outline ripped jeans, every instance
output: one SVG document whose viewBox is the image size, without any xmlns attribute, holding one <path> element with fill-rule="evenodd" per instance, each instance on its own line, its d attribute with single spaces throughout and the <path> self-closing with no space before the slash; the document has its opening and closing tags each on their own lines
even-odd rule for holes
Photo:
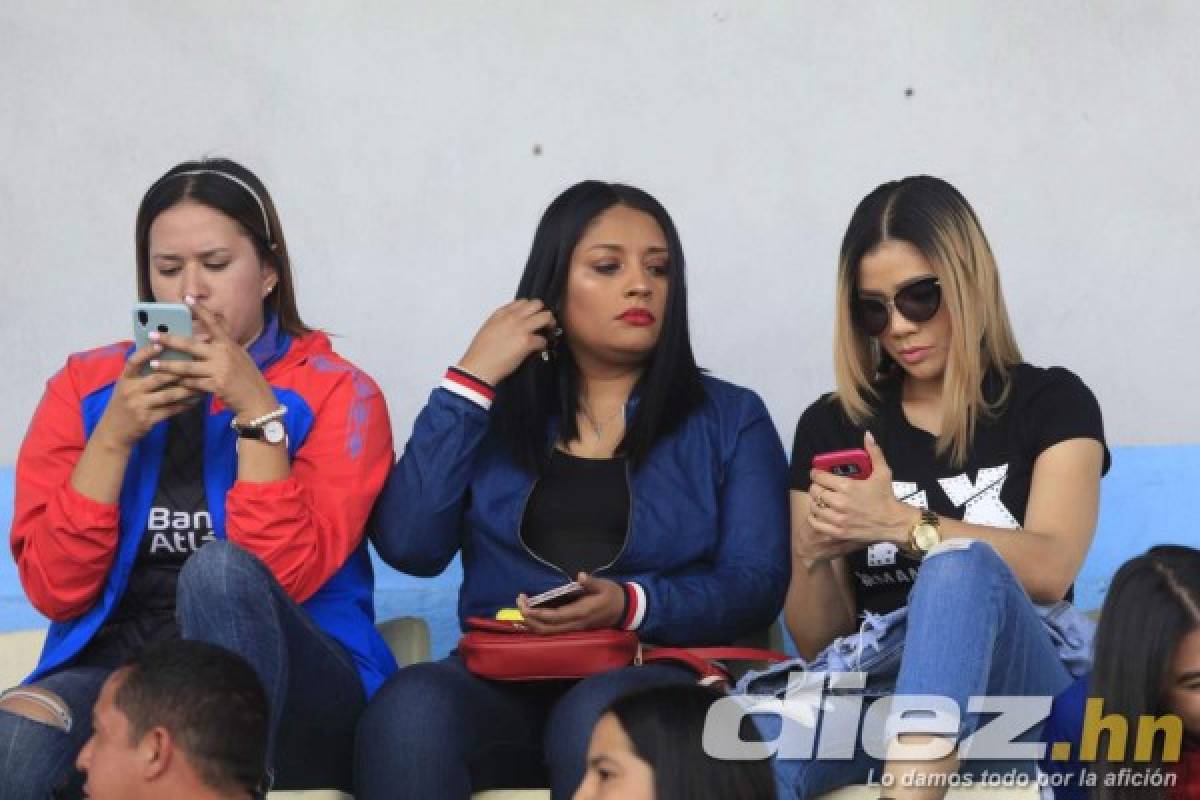
<svg viewBox="0 0 1200 800">
<path fill-rule="evenodd" d="M 289 598 L 262 562 L 231 542 L 217 541 L 205 545 L 185 562 L 176 591 L 176 616 L 182 637 L 221 645 L 247 659 L 266 688 L 271 711 L 272 749 L 277 788 L 350 788 L 355 728 L 366 701 L 361 681 L 348 651 L 315 625 L 305 611 Z M 50 691 L 65 701 L 69 730 L 0 710 L 0 800 L 44 800 L 49 797 L 78 798 L 82 782 L 74 767 L 75 758 L 92 733 L 91 714 L 101 688 L 113 669 L 69 664 L 29 686 Z"/>
<path fill-rule="evenodd" d="M 805 799 L 882 774 L 883 763 L 864 751 L 858 726 L 827 725 L 828 707 L 839 704 L 868 708 L 874 699 L 896 695 L 934 695 L 952 700 L 960 710 L 968 708 L 968 698 L 982 696 L 1054 697 L 1089 666 L 1094 623 L 1065 601 L 1048 607 L 1036 607 L 1005 563 L 991 546 L 980 541 L 950 540 L 924 560 L 909 598 L 909 605 L 885 615 L 867 613 L 859 633 L 839 638 L 809 663 L 799 658 L 741 678 L 733 693 L 784 699 L 790 672 L 827 673 L 852 672 L 866 673 L 865 689 L 836 689 L 837 697 L 827 697 L 825 716 L 812 707 L 796 706 L 799 715 L 759 714 L 754 715 L 765 741 L 777 741 L 788 726 L 812 726 L 805 734 L 818 745 L 815 752 L 853 751 L 852 758 L 774 758 L 778 797 Z M 980 714 L 962 713 L 959 737 L 978 729 L 985 721 Z M 963 761 L 964 771 L 998 767 L 995 762 Z M 1020 740 L 1036 736 L 1039 726 Z"/>
</svg>

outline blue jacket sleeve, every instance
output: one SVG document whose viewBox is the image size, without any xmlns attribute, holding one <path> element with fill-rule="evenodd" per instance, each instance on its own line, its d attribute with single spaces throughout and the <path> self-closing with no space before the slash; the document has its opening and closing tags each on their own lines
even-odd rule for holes
<svg viewBox="0 0 1200 800">
<path fill-rule="evenodd" d="M 732 454 L 724 468 L 719 505 L 720 542 L 714 560 L 680 573 L 634 580 L 641 589 L 646 606 L 638 629 L 642 638 L 653 643 L 690 646 L 725 643 L 770 627 L 782 610 L 790 577 L 789 517 L 786 457 L 779 436 L 761 399 L 747 391 Z"/>
<path fill-rule="evenodd" d="M 461 546 L 462 522 L 475 456 L 488 430 L 489 414 L 484 408 L 443 388 L 433 390 L 427 404 L 417 417 L 412 434 L 398 462 L 393 466 L 375 507 L 370 528 L 370 538 L 382 559 L 396 570 L 419 576 L 434 576 L 445 569 Z"/>
<path fill-rule="evenodd" d="M 1088 789 L 1084 782 L 1085 764 L 1079 759 L 1079 747 L 1082 740 L 1082 730 L 1089 690 L 1089 674 L 1078 678 L 1055 698 L 1052 704 L 1051 711 L 1042 728 L 1041 741 L 1047 745 L 1045 754 L 1039 765 L 1042 771 L 1050 776 L 1055 800 L 1087 800 Z M 1071 745 L 1068 759 L 1054 759 L 1053 747 L 1062 741 Z"/>
</svg>

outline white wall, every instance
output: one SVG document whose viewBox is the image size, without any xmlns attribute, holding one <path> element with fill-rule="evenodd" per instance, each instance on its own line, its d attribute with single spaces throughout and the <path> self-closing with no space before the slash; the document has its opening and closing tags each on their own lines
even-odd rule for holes
<svg viewBox="0 0 1200 800">
<path fill-rule="evenodd" d="M 1099 395 L 1113 443 L 1200 443 L 1198 335 L 1200 168 L 1197 157 L 1200 4 L 1188 2 L 830 3 L 584 2 L 4 2 L 0 5 L 0 330 L 6 379 L 0 383 L 0 464 L 11 464 L 43 383 L 69 352 L 125 336 L 133 286 L 132 224 L 137 202 L 147 185 L 176 161 L 207 154 L 234 156 L 258 172 L 275 195 L 296 264 L 302 309 L 307 320 L 342 334 L 337 346 L 384 385 L 401 438 L 444 364 L 458 357 L 480 320 L 513 292 L 539 213 L 558 190 L 585 176 L 633 182 L 657 194 L 677 219 L 689 259 L 697 355 L 716 373 L 761 391 L 786 441 L 802 407 L 831 383 L 829 346 L 835 250 L 855 202 L 882 180 L 924 171 L 950 179 L 974 202 L 997 253 L 1019 338 L 1030 361 L 1067 364 L 1085 378 Z"/>
</svg>

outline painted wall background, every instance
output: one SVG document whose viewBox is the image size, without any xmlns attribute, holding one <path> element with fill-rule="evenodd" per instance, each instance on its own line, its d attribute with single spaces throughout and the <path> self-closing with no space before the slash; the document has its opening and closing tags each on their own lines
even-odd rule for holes
<svg viewBox="0 0 1200 800">
<path fill-rule="evenodd" d="M 385 386 L 400 443 L 443 366 L 459 356 L 485 314 L 511 296 L 539 214 L 558 190 L 585 176 L 632 182 L 654 192 L 674 214 L 689 258 L 694 334 L 699 358 L 717 374 L 759 390 L 787 442 L 801 408 L 831 384 L 830 340 L 835 251 L 854 204 L 881 181 L 922 171 L 948 178 L 974 203 L 997 254 L 1018 337 L 1030 362 L 1069 365 L 1099 396 L 1116 460 L 1105 486 L 1102 527 L 1080 586 L 1081 600 L 1096 599 L 1116 563 L 1156 540 L 1200 540 L 1185 512 L 1200 474 L 1200 371 L 1196 370 L 1200 164 L 1192 155 L 1200 110 L 1200 5 L 1188 2 L 830 3 L 738 2 L 314 2 L 15 2 L 0 4 L 0 254 L 0 334 L 7 380 L 0 382 L 0 464 L 10 467 L 43 384 L 68 353 L 126 336 L 133 289 L 132 219 L 141 193 L 166 168 L 185 158 L 221 154 L 242 160 L 261 175 L 276 199 L 296 265 L 302 310 L 309 321 L 338 333 L 337 346 Z M 380 613 L 419 612 L 436 617 L 439 649 L 447 646 L 454 575 L 425 583 L 382 573 Z M 0 561 L 0 629 L 35 624 L 6 558 Z M 11 511 L 10 470 L 0 473 L 0 524 Z"/>
</svg>

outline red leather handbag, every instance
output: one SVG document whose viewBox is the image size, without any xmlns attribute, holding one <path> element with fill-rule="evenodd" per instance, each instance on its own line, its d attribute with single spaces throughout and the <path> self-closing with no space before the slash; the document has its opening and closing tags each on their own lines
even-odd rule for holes
<svg viewBox="0 0 1200 800">
<path fill-rule="evenodd" d="M 640 659 L 640 644 L 635 633 L 616 629 L 601 629 L 549 635 L 533 634 L 519 623 L 476 617 L 467 620 L 470 629 L 460 639 L 458 653 L 468 670 L 478 676 L 501 681 L 552 680 L 573 680 L 634 664 Z"/>
<path fill-rule="evenodd" d="M 718 661 L 743 660 L 775 662 L 788 659 L 786 654 L 754 648 L 722 647 L 698 648 L 644 647 L 634 632 L 614 629 L 600 629 L 548 635 L 531 633 L 521 623 L 474 617 L 467 620 L 470 629 L 460 639 L 458 653 L 468 670 L 477 676 L 497 681 L 575 680 L 628 666 L 659 662 L 673 662 L 689 667 L 706 683 L 728 680 L 729 674 Z"/>
</svg>

